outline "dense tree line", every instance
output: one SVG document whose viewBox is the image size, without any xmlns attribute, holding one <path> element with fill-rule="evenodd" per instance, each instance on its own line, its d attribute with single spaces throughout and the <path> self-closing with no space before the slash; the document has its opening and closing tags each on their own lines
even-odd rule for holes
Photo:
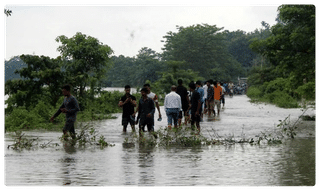
<svg viewBox="0 0 320 192">
<path fill-rule="evenodd" d="M 296 100 L 301 98 L 311 100 L 315 100 L 315 6 L 311 5 L 283 5 L 278 8 L 279 14 L 277 19 L 278 23 L 270 28 L 270 34 L 267 38 L 254 40 L 250 46 L 253 50 L 261 55 L 267 60 L 267 64 L 263 66 L 253 68 L 249 77 L 249 81 L 251 85 L 251 90 L 249 90 L 249 96 L 265 100 L 270 102 L 279 104 L 284 107 L 296 106 Z"/>
<path fill-rule="evenodd" d="M 176 25 L 176 32 L 169 31 L 163 37 L 164 46 L 162 53 L 158 53 L 150 48 L 142 47 L 135 57 L 113 56 L 112 49 L 95 38 L 78 32 L 71 38 L 61 35 L 55 39 L 61 45 L 57 47 L 61 55 L 55 59 L 44 56 L 22 55 L 18 58 L 24 62 L 15 72 L 21 77 L 17 79 L 8 78 L 10 66 L 17 57 L 6 63 L 6 94 L 10 95 L 8 109 L 14 106 L 24 106 L 28 108 L 34 106 L 39 98 L 47 98 L 47 102 L 54 106 L 59 98 L 59 93 L 54 91 L 67 81 L 76 88 L 75 93 L 84 107 L 88 99 L 93 99 L 95 94 L 100 91 L 102 87 L 122 87 L 128 83 L 133 87 L 141 87 L 148 81 L 159 94 L 167 92 L 171 84 L 176 84 L 177 79 L 183 79 L 186 84 L 191 81 L 212 79 L 222 81 L 237 81 L 238 77 L 244 77 L 249 76 L 249 82 L 252 88 L 249 92 L 249 96 L 258 98 L 267 97 L 272 102 L 273 98 L 285 95 L 286 100 L 298 99 L 304 96 L 308 99 L 315 99 L 315 7 L 310 5 L 284 5 L 279 7 L 278 24 L 271 26 L 263 21 L 261 28 L 249 33 L 240 30 L 231 32 L 215 25 L 200 24 L 184 27 Z M 90 87 L 89 91 L 85 90 Z"/>
</svg>

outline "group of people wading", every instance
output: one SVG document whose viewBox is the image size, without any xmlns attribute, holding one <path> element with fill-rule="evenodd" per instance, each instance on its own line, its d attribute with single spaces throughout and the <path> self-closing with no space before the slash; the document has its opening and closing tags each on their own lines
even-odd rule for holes
<svg viewBox="0 0 320 192">
<path fill-rule="evenodd" d="M 213 116 L 219 116 L 221 107 L 221 103 L 225 104 L 224 98 L 225 88 L 218 83 L 211 80 L 206 81 L 204 87 L 201 81 L 194 82 L 190 82 L 188 86 L 190 92 L 183 86 L 183 82 L 180 78 L 178 81 L 178 86 L 174 85 L 171 86 L 171 92 L 166 95 L 164 101 L 164 109 L 167 115 L 168 127 L 170 130 L 173 124 L 176 129 L 182 125 L 183 116 L 185 120 L 183 124 L 187 125 L 190 121 L 192 130 L 196 126 L 198 131 L 200 132 L 200 123 L 202 120 L 204 112 L 210 117 L 213 112 Z M 125 95 L 121 97 L 118 106 L 123 108 L 122 119 L 123 132 L 126 132 L 128 124 L 130 124 L 133 132 L 135 129 L 135 125 L 139 123 L 139 132 L 145 132 L 146 125 L 149 132 L 154 132 L 154 115 L 157 107 L 159 115 L 158 119 L 160 122 L 162 118 L 159 106 L 158 97 L 155 93 L 151 92 L 150 85 L 146 83 L 141 90 L 141 97 L 138 103 L 135 97 L 130 94 L 132 88 L 128 85 L 125 86 Z M 217 108 L 217 115 L 215 109 L 215 108 Z"/>
<path fill-rule="evenodd" d="M 171 92 L 166 95 L 164 101 L 164 108 L 167 116 L 168 124 L 168 128 L 171 129 L 172 125 L 176 128 L 181 126 L 183 116 L 185 120 L 184 124 L 187 125 L 190 121 L 193 131 L 196 125 L 198 131 L 200 132 L 200 123 L 202 120 L 204 113 L 208 113 L 209 118 L 212 112 L 214 116 L 216 116 L 215 107 L 217 108 L 217 116 L 219 116 L 222 102 L 223 106 L 225 105 L 224 98 L 225 88 L 218 83 L 211 80 L 206 81 L 204 87 L 201 81 L 191 82 L 188 85 L 190 92 L 183 86 L 183 82 L 180 78 L 178 81 L 178 86 L 174 85 L 171 86 Z M 155 93 L 151 92 L 149 84 L 145 84 L 141 91 L 141 97 L 137 105 L 136 96 L 130 95 L 131 87 L 128 85 L 125 86 L 125 95 L 121 97 L 119 103 L 118 102 L 119 107 L 123 108 L 122 119 L 123 132 L 126 132 L 128 124 L 132 126 L 132 131 L 135 131 L 135 125 L 139 123 L 139 133 L 145 132 L 146 125 L 148 132 L 154 132 L 154 115 L 157 108 L 159 115 L 158 121 L 161 121 L 162 118 L 158 101 L 158 97 Z M 66 114 L 66 122 L 63 131 L 64 135 L 70 133 L 71 137 L 75 138 L 74 124 L 76 120 L 77 113 L 80 109 L 77 99 L 70 92 L 71 88 L 69 84 L 62 87 L 62 92 L 65 97 L 62 104 L 54 115 L 49 119 L 53 122 L 56 117 L 62 113 Z"/>
</svg>

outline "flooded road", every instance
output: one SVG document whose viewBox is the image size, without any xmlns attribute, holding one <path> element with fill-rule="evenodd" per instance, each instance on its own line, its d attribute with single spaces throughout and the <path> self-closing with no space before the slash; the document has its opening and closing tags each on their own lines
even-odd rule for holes
<svg viewBox="0 0 320 192">
<path fill-rule="evenodd" d="M 142 148 L 137 145 L 131 148 L 126 148 L 122 146 L 125 138 L 130 137 L 131 130 L 124 134 L 121 125 L 121 114 L 115 114 L 116 119 L 96 121 L 94 126 L 97 131 L 106 138 L 107 142 L 116 145 L 112 147 L 107 147 L 103 149 L 96 147 L 80 148 L 61 145 L 60 146 L 33 150 L 23 150 L 19 152 L 6 148 L 9 144 L 13 144 L 13 139 L 9 134 L 5 134 L 5 183 L 7 186 L 26 185 L 46 185 L 60 186 L 64 185 L 79 186 L 125 186 L 129 185 L 136 186 L 263 186 L 315 186 L 315 134 L 314 127 L 304 127 L 297 130 L 297 136 L 294 140 L 289 139 L 278 145 L 251 145 L 247 143 L 228 145 L 213 145 L 197 147 L 168 147 Z M 222 138 L 254 138 L 259 134 L 266 131 L 271 132 L 275 130 L 278 123 L 289 115 L 292 123 L 302 114 L 301 109 L 281 109 L 272 105 L 258 104 L 251 104 L 247 96 L 236 96 L 232 98 L 226 97 L 226 105 L 222 111 L 219 119 L 212 119 L 204 115 L 204 119 L 201 123 L 201 134 L 207 137 L 218 135 Z M 61 132 L 30 131 L 25 134 L 31 137 L 39 137 L 39 143 L 45 143 L 49 141 L 60 143 L 59 138 L 62 134 Z M 167 125 L 167 119 L 162 106 L 161 111 L 163 119 L 161 122 L 155 121 L 155 131 Z M 310 109 L 305 114 L 315 114 L 315 111 Z M 158 117 L 157 111 L 154 117 Z"/>
</svg>

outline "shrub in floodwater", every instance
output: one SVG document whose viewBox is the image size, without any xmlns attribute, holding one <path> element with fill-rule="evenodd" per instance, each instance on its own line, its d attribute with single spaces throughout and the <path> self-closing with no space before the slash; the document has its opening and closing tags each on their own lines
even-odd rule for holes
<svg viewBox="0 0 320 192">
<path fill-rule="evenodd" d="M 167 127 L 163 128 L 161 128 L 155 132 L 147 133 L 141 132 L 138 137 L 138 135 L 134 133 L 130 139 L 126 137 L 123 143 L 123 147 L 134 147 L 136 142 L 137 143 L 138 143 L 141 148 L 141 146 L 150 147 L 154 147 L 158 146 L 162 147 L 179 146 L 191 147 L 196 146 L 215 144 L 218 142 L 215 140 L 211 140 L 204 137 L 200 134 L 187 127 L 174 128 L 170 129 Z"/>
<path fill-rule="evenodd" d="M 79 124 L 78 122 L 78 129 L 80 129 L 80 132 L 77 134 L 76 135 L 74 139 L 69 135 L 71 134 L 63 135 L 60 138 L 61 141 L 69 143 L 69 144 L 74 146 L 78 144 L 78 146 L 83 147 L 84 147 L 88 144 L 93 145 L 97 145 L 101 147 L 102 148 L 109 146 L 114 146 L 114 144 L 111 144 L 105 141 L 105 137 L 103 135 L 99 135 L 97 131 L 94 128 L 91 122 L 87 123 L 80 122 Z M 97 138 L 99 138 L 98 142 L 97 139 Z"/>
<path fill-rule="evenodd" d="M 123 143 L 123 147 L 127 148 L 134 147 L 136 142 L 141 147 L 171 147 L 176 146 L 189 147 L 193 147 L 207 145 L 232 145 L 238 143 L 247 143 L 253 145 L 257 145 L 266 144 L 271 145 L 278 144 L 282 144 L 284 137 L 283 133 L 284 133 L 291 138 L 294 138 L 295 133 L 293 128 L 287 127 L 289 124 L 289 120 L 287 117 L 285 120 L 281 121 L 279 125 L 277 126 L 281 128 L 277 131 L 269 132 L 265 131 L 260 133 L 257 137 L 257 139 L 251 138 L 245 138 L 245 134 L 242 132 L 240 141 L 235 139 L 234 135 L 230 135 L 223 138 L 218 135 L 213 128 L 213 135 L 211 135 L 209 131 L 210 139 L 205 137 L 196 131 L 195 131 L 188 127 L 184 127 L 176 128 L 169 129 L 168 127 L 162 128 L 151 134 L 143 133 L 139 136 L 135 133 L 130 137 L 126 137 Z M 158 135 L 157 140 L 154 136 L 154 134 Z M 288 132 L 288 128 L 290 129 Z M 244 127 L 241 128 L 244 129 Z"/>
<path fill-rule="evenodd" d="M 31 149 L 32 146 L 34 146 L 34 142 L 38 140 L 38 138 L 34 139 L 33 137 L 33 139 L 29 139 L 25 138 L 21 131 L 17 131 L 15 132 L 16 136 L 16 137 L 14 141 L 14 144 L 10 145 L 8 145 L 8 149 L 11 148 L 15 150 L 30 149 Z"/>
<path fill-rule="evenodd" d="M 143 137 L 140 136 L 139 141 L 139 146 L 142 147 L 142 146 L 145 147 L 150 147 L 148 148 L 156 147 L 157 143 L 156 139 L 153 137 L 153 135 L 147 137 L 145 137 L 147 136 Z"/>
<path fill-rule="evenodd" d="M 122 144 L 124 148 L 130 148 L 135 146 L 135 143 L 133 141 L 129 141 L 129 139 L 127 136 Z"/>
<path fill-rule="evenodd" d="M 293 123 L 292 123 L 290 119 L 290 115 L 289 115 L 283 120 L 279 120 L 280 123 L 277 126 L 277 131 L 274 131 L 272 135 L 271 133 L 267 134 L 266 132 L 261 132 L 261 133 L 258 137 L 257 144 L 260 144 L 261 141 L 266 140 L 268 144 L 281 144 L 283 139 L 286 137 L 293 139 L 294 139 L 296 135 L 297 123 L 304 117 L 303 115 L 307 110 L 308 109 L 304 109 L 304 111 L 302 115 Z"/>
<path fill-rule="evenodd" d="M 109 146 L 114 146 L 114 144 L 109 144 L 109 143 L 105 141 L 105 137 L 102 135 L 100 135 L 99 139 L 98 144 L 101 148 Z"/>
<path fill-rule="evenodd" d="M 282 132 L 286 134 L 289 137 L 294 138 L 296 134 L 295 131 L 296 128 L 298 128 L 294 126 L 290 126 L 290 115 L 288 116 L 283 120 L 278 120 L 281 122 L 276 126 L 279 127 L 282 131 Z"/>
</svg>

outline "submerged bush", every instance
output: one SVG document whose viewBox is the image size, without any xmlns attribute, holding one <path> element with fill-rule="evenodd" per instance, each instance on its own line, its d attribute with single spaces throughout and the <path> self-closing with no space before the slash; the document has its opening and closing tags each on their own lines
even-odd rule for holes
<svg viewBox="0 0 320 192">
<path fill-rule="evenodd" d="M 65 135 L 62 135 L 61 139 L 60 137 L 60 140 L 73 146 L 84 147 L 85 147 L 88 145 L 96 145 L 101 147 L 102 148 L 109 146 L 114 146 L 114 144 L 111 144 L 105 141 L 105 137 L 102 135 L 98 134 L 91 121 L 86 123 L 80 122 L 81 123 L 77 123 L 77 129 L 81 130 L 80 131 L 79 133 L 76 133 L 75 137 L 73 140 L 69 134 Z"/>
</svg>

